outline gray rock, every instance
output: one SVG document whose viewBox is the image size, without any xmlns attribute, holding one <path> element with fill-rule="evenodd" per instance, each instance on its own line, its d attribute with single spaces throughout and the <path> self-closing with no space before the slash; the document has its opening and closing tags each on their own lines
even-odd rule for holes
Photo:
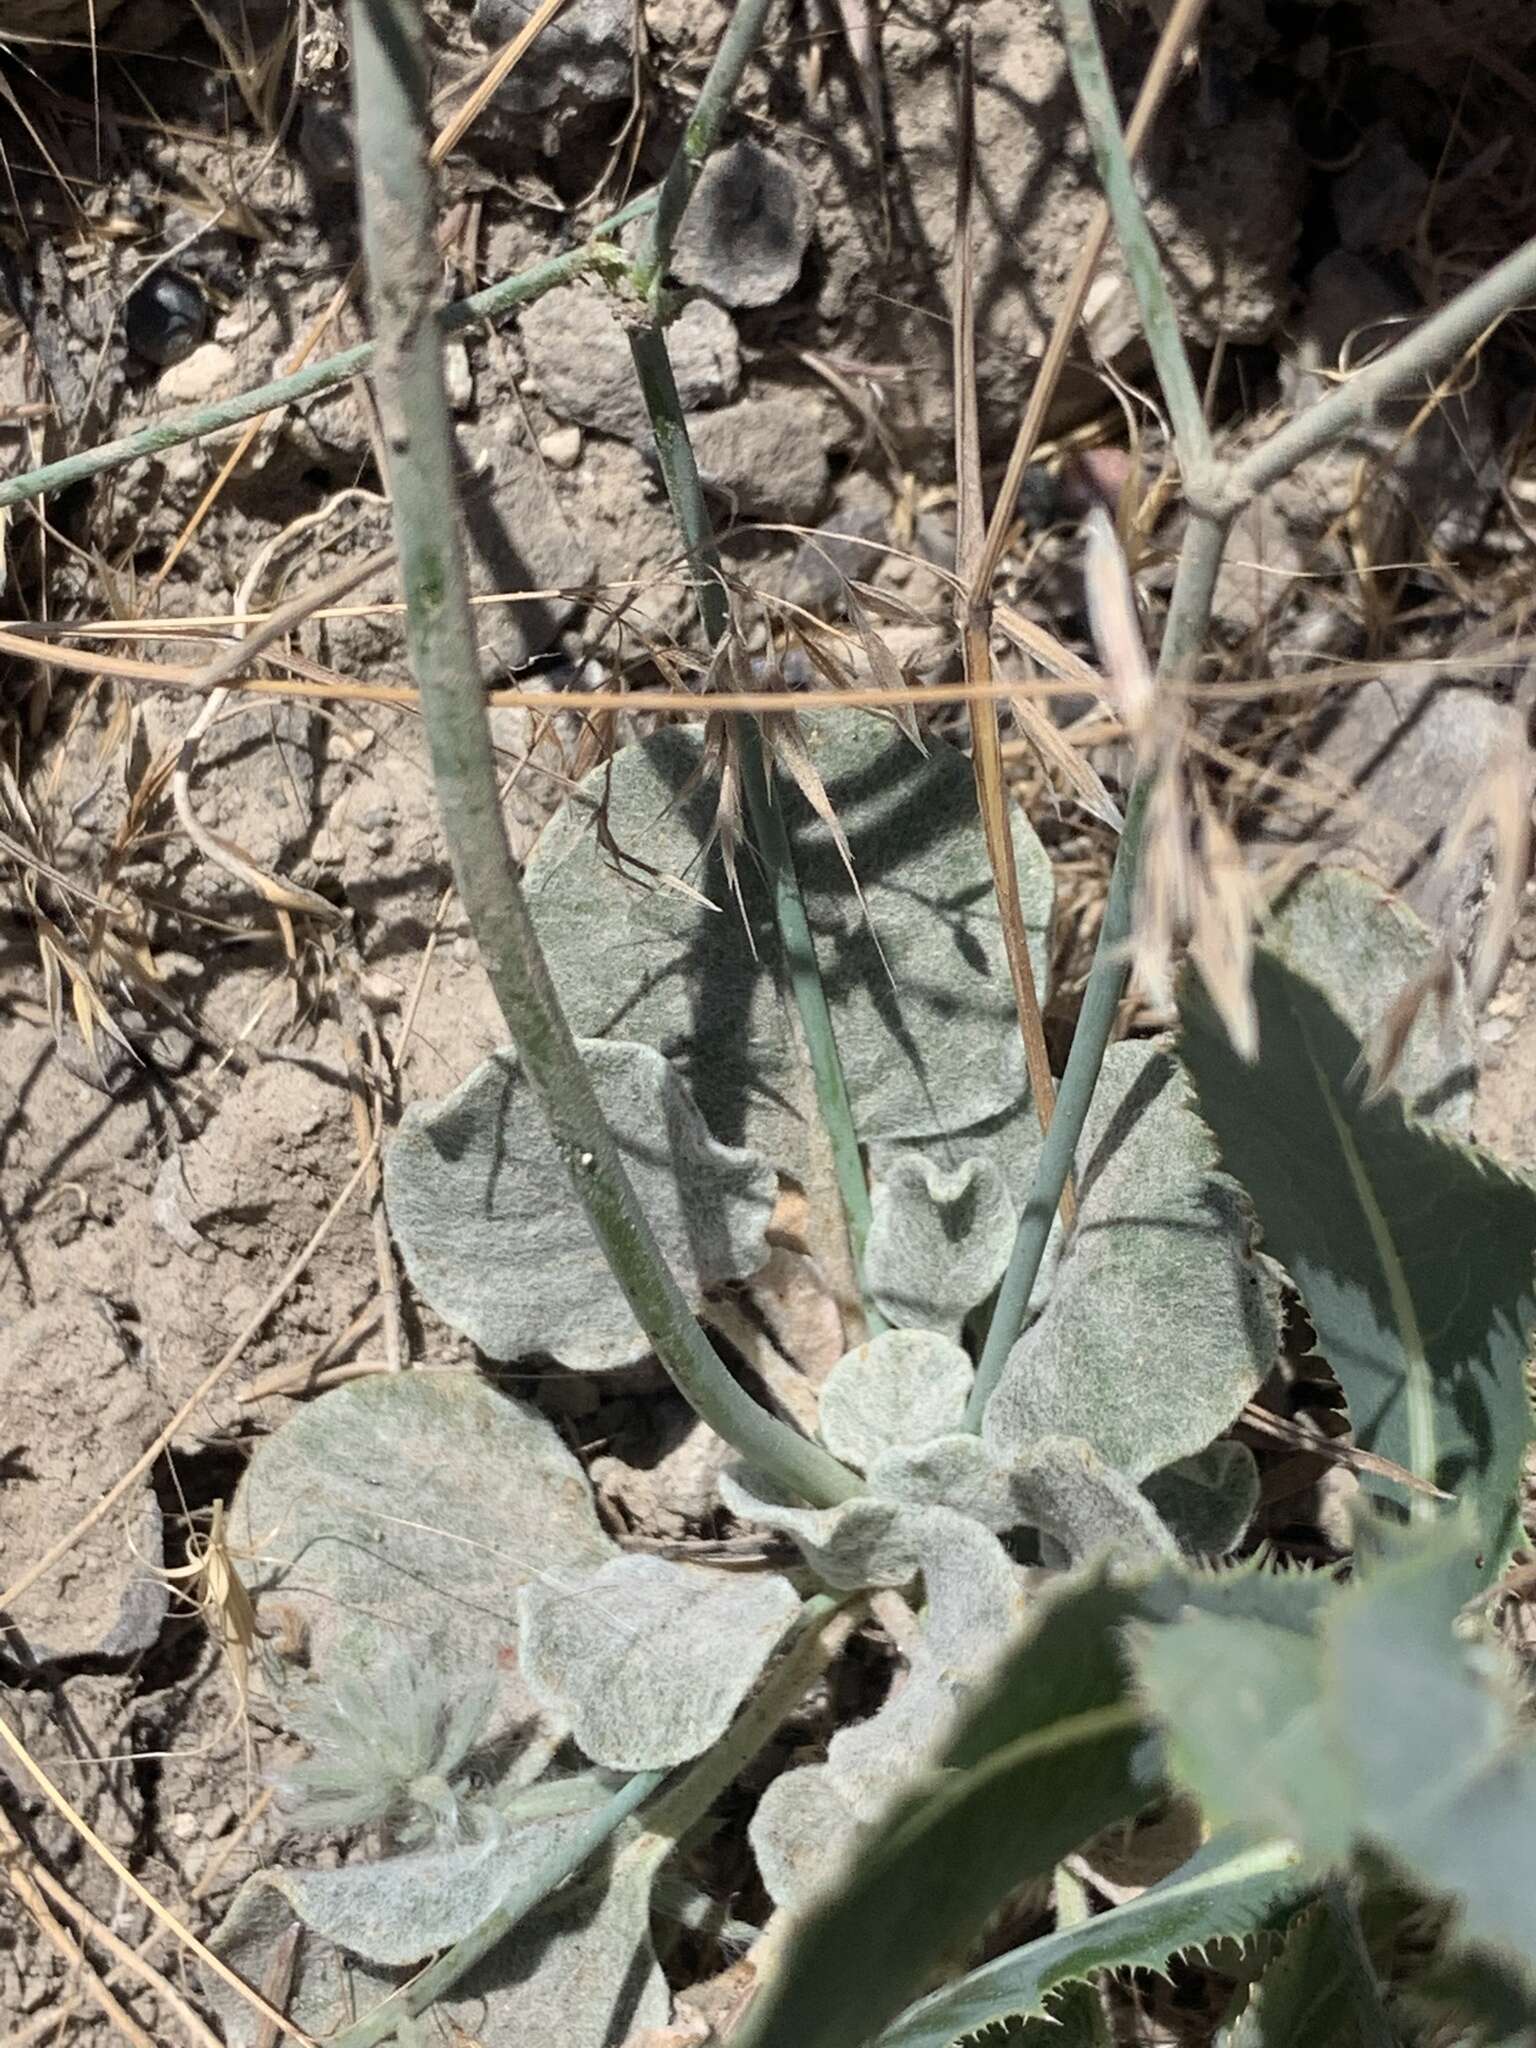
<svg viewBox="0 0 1536 2048">
<path fill-rule="evenodd" d="M 470 557 L 471 585 L 476 594 L 494 591 L 577 589 L 593 580 L 594 558 L 586 541 L 571 528 L 539 455 L 511 436 L 520 431 L 520 422 L 502 421 L 477 430 L 461 429 L 461 445 L 469 458 L 462 470 L 462 497 Z M 546 649 L 575 608 L 573 601 L 559 598 L 490 608 L 477 614 L 487 671 L 513 671 Z"/>
<path fill-rule="evenodd" d="M 608 297 L 599 291 L 573 284 L 560 287 L 534 302 L 520 317 L 520 330 L 528 361 L 549 409 L 583 426 L 636 443 L 649 443 L 650 430 L 625 332 Z M 740 382 L 740 356 L 731 316 L 708 302 L 695 301 L 668 327 L 667 338 L 678 388 L 685 410 L 714 405 L 735 397 Z"/>
<path fill-rule="evenodd" d="M 847 581 L 867 578 L 880 560 L 879 548 L 874 543 L 886 540 L 888 522 L 885 507 L 872 505 L 838 510 L 799 545 L 787 573 L 787 593 L 792 601 L 813 612 L 834 615 L 843 611 Z"/>
<path fill-rule="evenodd" d="M 1332 202 L 1342 244 L 1349 251 L 1384 253 L 1409 246 L 1431 185 L 1427 174 L 1410 155 L 1395 124 L 1386 120 L 1374 124 L 1364 137 L 1360 153 L 1334 182 Z"/>
<path fill-rule="evenodd" d="M 733 516 L 773 518 L 804 525 L 815 518 L 826 495 L 829 479 L 826 423 L 819 406 L 804 397 L 786 394 L 748 400 L 689 419 L 689 426 L 699 470 L 705 484 L 728 500 Z"/>
<path fill-rule="evenodd" d="M 677 278 L 733 307 L 770 306 L 796 285 L 815 217 L 815 199 L 798 170 L 781 156 L 748 139 L 715 153 L 703 171 L 675 247 L 672 268 Z"/>
<path fill-rule="evenodd" d="M 496 95 L 496 107 L 502 112 L 530 112 L 577 107 L 625 98 L 632 88 L 634 0 L 573 0 L 538 37 Z M 477 0 L 471 16 L 471 30 L 490 47 L 501 46 L 520 32 L 535 9 L 535 0 Z"/>
</svg>

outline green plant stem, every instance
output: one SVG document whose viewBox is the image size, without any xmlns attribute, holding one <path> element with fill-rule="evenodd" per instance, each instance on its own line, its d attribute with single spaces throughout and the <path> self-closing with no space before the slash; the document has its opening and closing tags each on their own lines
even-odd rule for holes
<svg viewBox="0 0 1536 2048">
<path fill-rule="evenodd" d="M 1093 964 L 1051 1123 L 1045 1137 L 1036 1176 L 999 1292 L 967 1408 L 966 1427 L 978 1431 L 989 1399 L 1023 1324 L 1055 1215 L 1099 1077 L 1129 971 L 1129 948 L 1153 772 L 1139 772 L 1130 791 Z M 1161 678 L 1182 674 L 1194 659 L 1204 638 L 1227 529 L 1226 522 L 1193 513 L 1186 530 L 1158 666 Z"/>
<path fill-rule="evenodd" d="M 0 509 L 57 492 L 138 459 L 157 454 L 340 385 L 372 366 L 376 347 L 372 339 L 233 397 L 150 425 L 127 435 L 0 481 Z M 619 254 L 612 240 L 624 225 L 653 211 L 656 196 L 647 193 L 597 225 L 588 241 L 438 310 L 435 316 L 443 333 L 454 333 L 482 321 L 491 321 Z"/>
<path fill-rule="evenodd" d="M 526 1877 L 498 1909 L 402 1988 L 329 2041 L 328 2048 L 374 2048 L 394 2035 L 402 2024 L 419 2016 L 448 1992 L 510 1932 L 595 1855 L 636 1808 L 662 1784 L 667 1773 L 656 1771 L 636 1774 L 619 1787 L 580 1830 L 566 1836 L 543 1864 Z"/>
<path fill-rule="evenodd" d="M 818 1107 L 829 1144 L 860 1286 L 870 1219 L 870 1198 L 832 1017 L 781 806 L 774 800 L 757 722 L 743 715 L 734 721 L 753 842 L 767 879 L 789 984 L 804 1032 Z M 654 436 L 659 465 L 688 556 L 704 633 L 713 647 L 730 631 L 730 615 L 720 558 L 662 328 L 649 324 L 630 333 L 631 350 Z M 872 1335 L 886 1325 L 866 1300 L 865 1313 Z"/>
<path fill-rule="evenodd" d="M 705 1337 L 660 1252 L 595 1096 L 538 943 L 507 842 L 481 679 L 456 506 L 455 446 L 443 381 L 440 329 L 432 311 L 439 264 L 431 231 L 432 191 L 425 146 L 424 73 L 418 0 L 351 0 L 362 212 L 377 353 L 375 382 L 387 451 L 395 529 L 407 607 L 407 642 L 428 734 L 436 794 L 459 892 L 508 1028 L 596 1237 L 656 1355 L 693 1409 L 749 1462 L 813 1503 L 827 1505 L 858 1493 L 861 1483 L 825 1451 L 766 1413 L 737 1385 Z"/>
<path fill-rule="evenodd" d="M 633 273 L 638 290 L 654 303 L 664 279 L 677 233 L 704 164 L 713 149 L 744 72 L 757 45 L 772 0 L 739 0 L 708 72 L 680 144 L 669 165 Z"/>
<path fill-rule="evenodd" d="M 1154 240 L 1140 200 L 1097 29 L 1092 0 L 1059 0 L 1066 53 L 1107 203 L 1123 253 L 1185 474 L 1205 468 L 1210 458 L 1210 437 L 1198 388 L 1191 369 Z"/>
<path fill-rule="evenodd" d="M 1517 306 L 1536 299 L 1536 237 L 1532 237 L 1375 361 L 1354 372 L 1329 395 L 1293 419 L 1239 461 L 1214 472 L 1200 501 L 1210 510 L 1231 515 L 1310 456 L 1325 449 L 1370 418 L 1378 406 L 1453 361 Z"/>
</svg>

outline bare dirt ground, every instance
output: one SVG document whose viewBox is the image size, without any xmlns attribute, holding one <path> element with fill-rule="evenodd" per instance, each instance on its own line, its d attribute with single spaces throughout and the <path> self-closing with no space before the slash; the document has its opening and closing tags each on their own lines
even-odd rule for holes
<svg viewBox="0 0 1536 2048">
<path fill-rule="evenodd" d="M 474 1362 L 469 1346 L 404 1295 L 366 1180 L 336 1209 L 371 1139 L 410 1100 L 445 1092 L 499 1041 L 498 1019 L 446 879 L 418 727 L 410 709 L 339 695 L 234 697 L 202 731 L 201 703 L 106 664 L 205 662 L 247 616 L 387 539 L 376 418 L 360 379 L 245 428 L 228 428 L 7 515 L 5 619 L 45 622 L 75 669 L 6 658 L 0 677 L 0 1578 L 14 1583 L 153 1445 L 216 1365 L 223 1374 L 123 1499 L 2 1617 L 0 1711 L 140 1881 L 200 1931 L 273 1845 L 261 1712 L 158 1568 L 186 1561 L 190 1517 L 229 1495 L 249 1445 L 329 1373 Z M 946 0 L 782 0 L 728 133 L 729 155 L 677 268 L 696 294 L 673 339 L 705 476 L 742 584 L 837 620 L 843 587 L 803 530 L 835 532 L 838 563 L 885 597 L 878 624 L 908 674 L 954 676 L 945 572 L 954 551 L 946 277 L 954 200 L 954 27 Z M 16 0 L 0 12 L 0 465 L 7 474 L 255 384 L 362 339 L 342 13 L 328 0 L 95 0 Z M 1264 686 L 1200 714 L 1212 789 L 1266 874 L 1322 846 L 1376 866 L 1467 956 L 1490 884 L 1486 837 L 1440 856 L 1487 761 L 1526 750 L 1534 465 L 1529 330 L 1515 321 L 1424 405 L 1406 404 L 1245 514 L 1220 591 L 1212 679 Z M 1222 437 L 1237 442 L 1501 257 L 1532 229 L 1531 10 L 1442 0 L 1219 0 L 1146 160 L 1146 189 Z M 449 350 L 478 592 L 483 630 L 486 675 L 547 690 L 550 713 L 495 712 L 520 846 L 615 734 L 558 708 L 562 686 L 697 676 L 689 600 L 617 323 L 600 291 L 577 283 Z M 720 0 L 574 0 L 446 161 L 440 188 L 445 291 L 458 297 L 562 249 L 660 174 L 728 13 Z M 979 354 L 987 457 L 1004 454 L 1097 190 L 1046 0 L 979 0 Z M 1077 521 L 1095 492 L 1117 497 L 1150 607 L 1166 592 L 1180 519 L 1125 281 L 1106 266 L 1003 573 L 1007 601 L 1086 652 Z M 532 1372 L 526 1381 L 590 1458 L 615 1526 L 668 1538 L 712 1529 L 710 1448 L 653 1394 Z M 52 1942 L 16 1892 L 0 1886 L 0 2042 L 69 2041 L 106 2025 L 71 1950 L 114 1968 L 79 1918 Z M 1530 892 L 1503 983 L 1483 1014 L 1478 1135 L 1536 1168 L 1536 898 Z M 1091 944 L 1112 844 L 1018 748 L 1019 791 L 1052 851 L 1067 910 L 1049 1022 L 1065 1038 Z M 75 1903 L 132 1946 L 154 1933 L 145 1910 L 1 1760 L 0 1855 L 19 1829 Z M 404 678 L 399 624 L 382 574 L 301 632 L 291 654 L 364 685 Z M 439 121 L 523 21 L 517 0 L 430 0 Z M 805 1265 L 778 1254 L 744 1320 L 808 1362 L 837 1356 L 837 1316 Z M 1129 7 L 1103 16 L 1126 100 L 1146 67 L 1154 24 Z M 1096 706 L 1057 707 L 1098 772 L 1118 786 L 1124 751 Z M 150 2031 L 171 2023 L 131 1973 L 114 1992 Z M 174 1942 L 152 1954 L 180 1982 Z"/>
</svg>

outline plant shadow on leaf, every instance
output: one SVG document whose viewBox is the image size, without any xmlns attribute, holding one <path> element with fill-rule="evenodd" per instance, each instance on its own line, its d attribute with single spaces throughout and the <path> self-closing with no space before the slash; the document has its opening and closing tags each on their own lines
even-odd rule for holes
<svg viewBox="0 0 1536 2048">
<path fill-rule="evenodd" d="M 965 759 L 939 739 L 922 754 L 892 725 L 859 712 L 805 717 L 805 741 L 849 840 L 867 918 L 831 835 L 785 776 L 777 778 L 862 1141 L 963 1129 L 1018 1103 L 1028 1090 L 990 872 L 975 824 L 975 794 Z M 718 848 L 706 849 L 714 822 L 714 795 L 701 784 L 705 753 L 697 735 L 672 729 L 626 747 L 551 822 L 527 862 L 528 901 L 574 1029 L 585 1037 L 627 1036 L 655 1045 L 680 1065 L 716 1138 L 750 1145 L 796 1172 L 811 1111 L 787 1009 L 770 967 L 778 956 L 761 877 L 747 856 L 738 863 L 741 902 L 731 896 Z M 1053 892 L 1048 860 L 1033 833 L 1016 830 L 1018 868 L 1037 975 L 1044 977 Z M 650 883 L 617 874 L 593 827 L 593 812 L 606 804 L 606 836 L 645 861 L 658 878 Z"/>
<path fill-rule="evenodd" d="M 1536 1305 L 1536 1190 L 1481 1151 L 1412 1118 L 1392 1094 L 1369 1101 L 1361 1074 L 1361 1042 L 1317 987 L 1262 947 L 1253 966 L 1261 1049 L 1251 1068 L 1234 1052 L 1201 984 L 1189 975 L 1181 988 L 1182 1052 L 1223 1160 L 1253 1201 L 1267 1250 L 1288 1269 L 1346 1397 L 1357 1442 L 1457 1496 L 1473 1509 L 1479 1539 L 1465 1594 L 1499 1574 L 1518 1533 L 1518 1489 L 1532 1422 L 1524 1375 Z M 1411 1511 L 1391 1483 L 1366 1473 L 1362 1483 L 1383 1513 L 1395 1518 L 1435 1510 L 1418 1496 Z"/>
</svg>

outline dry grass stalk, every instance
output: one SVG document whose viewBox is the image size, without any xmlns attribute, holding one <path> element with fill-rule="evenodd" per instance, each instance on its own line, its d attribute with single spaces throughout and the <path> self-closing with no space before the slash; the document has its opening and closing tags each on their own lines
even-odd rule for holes
<svg viewBox="0 0 1536 2048">
<path fill-rule="evenodd" d="M 970 23 L 965 21 L 960 36 L 958 165 L 952 298 L 957 516 L 956 566 L 961 586 L 957 610 L 967 682 L 983 687 L 993 682 L 990 621 L 985 607 L 972 602 L 969 594 L 985 543 L 975 355 L 974 255 L 971 238 L 971 214 L 974 186 L 974 78 Z M 1042 1131 L 1048 1129 L 1057 1098 L 1018 885 L 1011 825 L 1011 798 L 1003 764 L 997 700 L 978 695 L 970 705 L 973 772 L 1036 1114 Z M 1059 1203 L 1063 1226 L 1070 1230 L 1076 1218 L 1076 1194 L 1069 1175 Z"/>
<path fill-rule="evenodd" d="M 25 1774 L 119 1882 L 143 1906 L 168 1929 L 189 1953 L 240 1996 L 257 2014 L 302 2048 L 318 2048 L 311 2038 L 272 2007 L 196 1936 L 135 1877 L 39 1766 L 22 1741 L 4 1720 L 0 1720 L 0 1739 Z M 16 1881 L 14 1870 L 7 1873 Z"/>
</svg>

